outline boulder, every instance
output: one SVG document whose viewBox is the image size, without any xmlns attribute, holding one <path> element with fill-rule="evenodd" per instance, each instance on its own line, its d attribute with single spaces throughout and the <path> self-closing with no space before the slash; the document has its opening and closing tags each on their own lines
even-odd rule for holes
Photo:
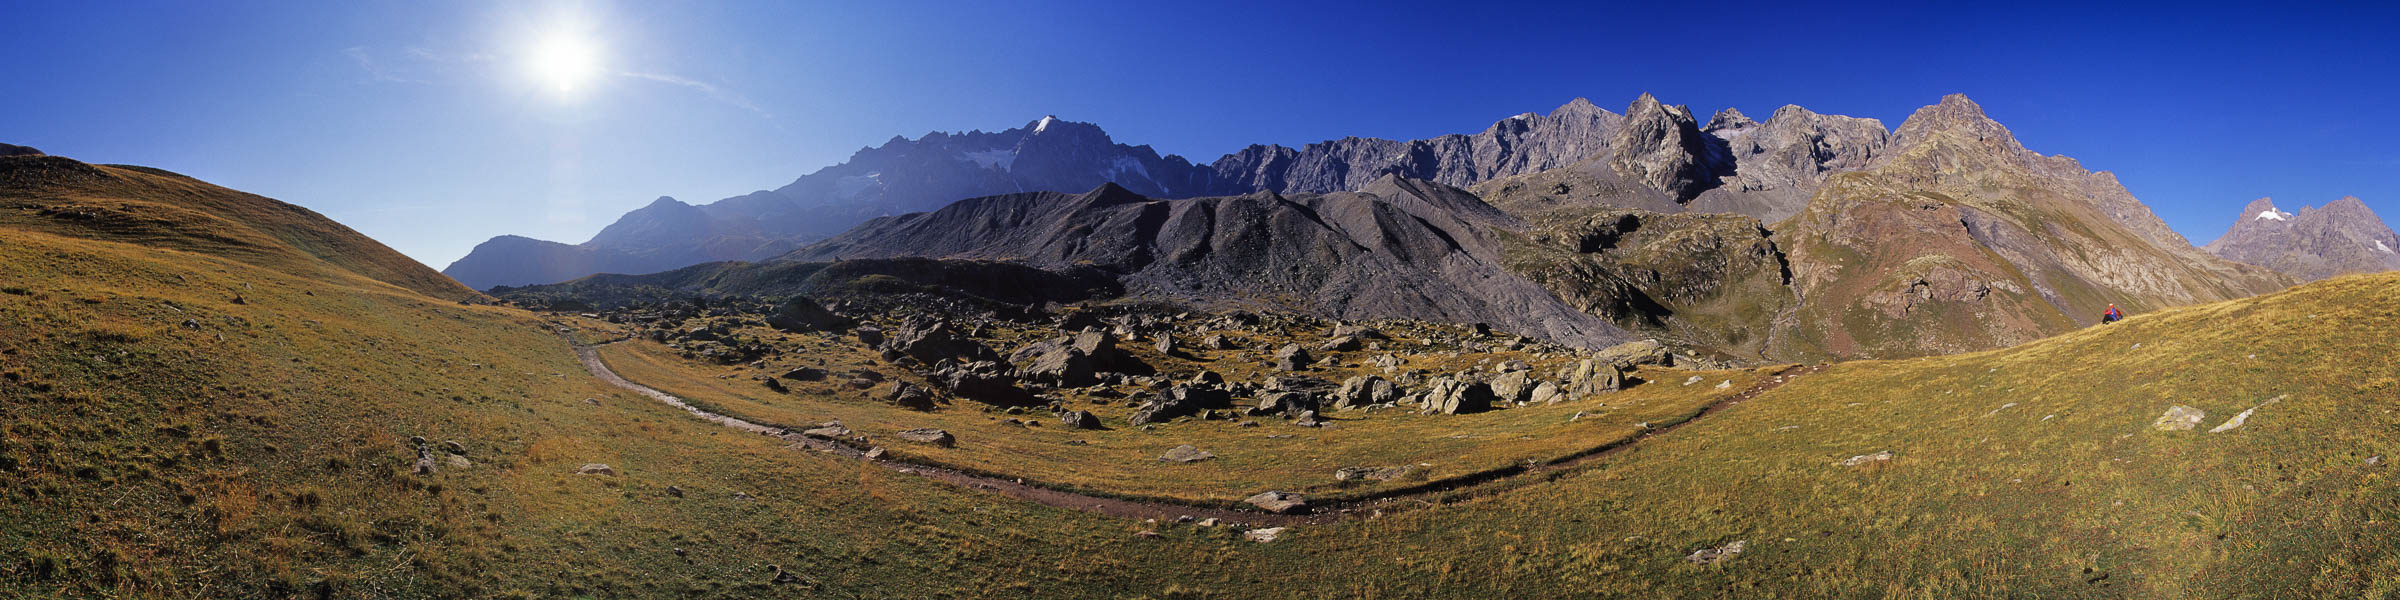
<svg viewBox="0 0 2400 600">
<path fill-rule="evenodd" d="M 1654 339 L 1650 339 L 1619 344 L 1602 350 L 1594 355 L 1593 359 L 1623 369 L 1643 365 L 1672 366 L 1672 355 L 1663 344 Z"/>
<path fill-rule="evenodd" d="M 1497 402 L 1512 404 L 1528 401 L 1536 383 L 1527 371 L 1512 371 L 1492 379 L 1489 384 Z"/>
<path fill-rule="evenodd" d="M 802 431 L 802 435 L 812 438 L 827 440 L 838 440 L 850 437 L 853 432 L 837 422 L 832 422 Z"/>
<path fill-rule="evenodd" d="M 2181 405 L 2173 405 L 2152 424 L 2153 429 L 2160 431 L 2189 431 L 2195 428 L 2205 417 L 2205 412 L 2197 408 Z"/>
<path fill-rule="evenodd" d="M 829 374 L 825 369 L 813 367 L 800 367 L 785 372 L 779 377 L 799 381 L 821 381 L 827 378 Z"/>
<path fill-rule="evenodd" d="M 452 440 L 442 442 L 441 446 L 446 452 L 456 455 L 463 455 L 467 453 L 464 443 Z"/>
<path fill-rule="evenodd" d="M 1011 357 L 1020 365 L 1019 376 L 1026 380 L 1051 384 L 1063 388 L 1076 388 L 1089 386 L 1098 383 L 1094 358 L 1079 348 L 1052 342 L 1043 342 L 1019 351 Z M 1039 350 L 1028 357 L 1026 350 Z"/>
<path fill-rule="evenodd" d="M 1176 352 L 1176 345 L 1172 335 L 1162 333 L 1156 336 L 1156 340 L 1153 346 L 1155 350 L 1163 355 L 1174 355 Z"/>
<path fill-rule="evenodd" d="M 1366 479 L 1381 481 L 1387 481 L 1398 478 L 1414 469 L 1410 466 L 1378 467 L 1348 467 L 1337 470 L 1334 476 L 1337 481 L 1352 481 Z"/>
<path fill-rule="evenodd" d="M 1197 415 L 1204 410 L 1231 407 L 1231 393 L 1209 386 L 1178 384 L 1162 397 L 1154 398 L 1137 410 L 1130 423 L 1135 426 L 1164 422 L 1181 417 Z"/>
<path fill-rule="evenodd" d="M 1017 385 L 1017 380 L 995 361 L 974 361 L 955 364 L 948 368 L 936 371 L 930 379 L 937 384 L 947 388 L 953 395 L 997 405 L 1019 405 L 1031 403 L 1035 400 L 1034 396 Z"/>
<path fill-rule="evenodd" d="M 1854 456 L 1834 463 L 1839 466 L 1854 467 L 1874 463 L 1891 461 L 1894 456 L 1893 452 L 1886 450 L 1871 454 Z"/>
<path fill-rule="evenodd" d="M 1189 444 L 1184 444 L 1171 449 L 1162 455 L 1159 460 L 1163 462 L 1192 463 L 1213 459 L 1214 455 Z"/>
<path fill-rule="evenodd" d="M 874 347 L 883 344 L 886 339 L 883 332 L 880 328 L 872 326 L 860 326 L 855 330 L 854 334 L 861 343 L 869 347 Z"/>
<path fill-rule="evenodd" d="M 1264 415 L 1275 415 L 1294 416 L 1304 411 L 1313 411 L 1318 408 L 1317 401 L 1306 393 L 1284 391 L 1282 392 L 1273 392 L 1261 395 L 1257 404 L 1246 413 L 1253 416 Z"/>
<path fill-rule="evenodd" d="M 943 430 L 935 428 L 921 428 L 899 431 L 893 435 L 897 438 L 908 441 L 944 447 L 951 447 L 955 445 L 955 437 Z"/>
<path fill-rule="evenodd" d="M 789 299 L 779 306 L 765 320 L 770 327 L 786 332 L 829 331 L 842 331 L 853 325 L 850 320 L 833 313 L 812 299 L 803 296 Z"/>
<path fill-rule="evenodd" d="M 1746 541 L 1738 540 L 1719 547 L 1698 549 L 1686 557 L 1687 561 L 1700 565 L 1713 565 L 1729 559 L 1743 552 L 1746 546 Z"/>
<path fill-rule="evenodd" d="M 1093 413 L 1083 410 L 1061 412 L 1060 416 L 1062 423 L 1071 428 L 1080 429 L 1100 429 L 1102 425 L 1100 419 Z"/>
<path fill-rule="evenodd" d="M 1223 350 L 1235 348 L 1232 342 L 1223 335 L 1209 335 L 1203 339 L 1202 345 L 1207 348 L 1215 350 Z"/>
<path fill-rule="evenodd" d="M 1246 498 L 1245 502 L 1268 512 L 1278 514 L 1298 514 L 1305 513 L 1308 508 L 1304 496 L 1294 493 L 1278 491 L 1268 491 Z"/>
<path fill-rule="evenodd" d="M 1357 351 L 1365 345 L 1358 338 L 1350 336 L 1340 336 L 1328 340 L 1318 345 L 1318 351 L 1327 353 Z"/>
<path fill-rule="evenodd" d="M 1273 354 L 1274 366 L 1277 370 L 1294 371 L 1303 369 L 1313 363 L 1313 359 L 1306 349 L 1297 344 L 1285 344 Z"/>
<path fill-rule="evenodd" d="M 1586 359 L 1579 362 L 1566 392 L 1572 396 L 1580 397 L 1604 393 L 1622 389 L 1624 382 L 1624 373 L 1621 367 L 1602 359 Z"/>
<path fill-rule="evenodd" d="M 992 351 L 953 330 L 946 321 L 934 320 L 906 327 L 893 334 L 887 342 L 891 349 L 929 364 L 946 359 L 977 361 L 997 358 Z"/>
<path fill-rule="evenodd" d="M 615 476 L 619 473 L 607 464 L 595 463 L 589 463 L 581 466 L 576 472 L 579 474 L 592 475 Z"/>
<path fill-rule="evenodd" d="M 445 465 L 451 468 L 458 468 L 460 469 L 472 467 L 473 463 L 468 459 L 460 454 L 449 454 L 444 457 Z"/>
<path fill-rule="evenodd" d="M 1273 527 L 1245 531 L 1243 535 L 1244 539 L 1259 543 L 1267 543 L 1275 541 L 1283 532 L 1287 531 L 1288 527 Z"/>
<path fill-rule="evenodd" d="M 1553 404 L 1570 398 L 1555 382 L 1543 381 L 1536 385 L 1528 396 L 1528 402 L 1542 404 Z"/>
<path fill-rule="evenodd" d="M 1336 408 L 1345 409 L 1357 409 L 1393 401 L 1397 397 L 1396 389 L 1391 382 L 1379 376 L 1368 375 L 1353 377 L 1345 381 L 1334 393 L 1334 403 Z"/>
<path fill-rule="evenodd" d="M 1349 337 L 1363 340 L 1370 339 L 1389 339 L 1387 335 L 1371 327 L 1358 324 L 1345 324 L 1337 324 L 1327 336 L 1334 338 Z"/>
<path fill-rule="evenodd" d="M 1318 411 L 1312 409 L 1300 411 L 1294 418 L 1293 424 L 1297 426 L 1308 427 L 1319 427 L 1325 425 L 1320 419 Z"/>
<path fill-rule="evenodd" d="M 929 411 L 936 409 L 936 401 L 930 392 L 918 386 L 906 382 L 902 382 L 897 384 L 887 398 L 894 405 L 914 410 Z"/>
<path fill-rule="evenodd" d="M 1497 399 L 1489 384 L 1483 382 L 1445 377 L 1434 380 L 1429 384 L 1424 397 L 1421 413 L 1464 414 L 1489 410 Z"/>
</svg>

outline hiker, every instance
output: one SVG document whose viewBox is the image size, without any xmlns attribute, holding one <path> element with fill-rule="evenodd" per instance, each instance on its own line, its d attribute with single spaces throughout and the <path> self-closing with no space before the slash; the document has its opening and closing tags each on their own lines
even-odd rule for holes
<svg viewBox="0 0 2400 600">
<path fill-rule="evenodd" d="M 2123 319 L 2123 314 L 2112 302 L 2108 307 L 2102 318 L 2103 324 L 2110 324 Z"/>
</svg>

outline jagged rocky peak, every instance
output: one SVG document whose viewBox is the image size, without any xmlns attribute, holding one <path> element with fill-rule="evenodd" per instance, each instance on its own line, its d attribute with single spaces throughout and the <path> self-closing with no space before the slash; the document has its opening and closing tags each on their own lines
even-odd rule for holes
<svg viewBox="0 0 2400 600">
<path fill-rule="evenodd" d="M 1729 107 L 1717 112 L 1702 130 L 1722 136 L 1721 132 L 1739 132 L 1760 125 L 1757 121 L 1753 120 L 1735 108 Z"/>
<path fill-rule="evenodd" d="M 1949 132 L 1969 137 L 1975 141 L 1997 145 L 2019 152 L 2025 151 L 2008 129 L 1989 117 L 1980 106 L 1963 94 L 1951 94 L 1943 97 L 1940 102 L 1918 109 L 1892 134 L 1893 146 L 1903 148 L 1910 147 L 1934 138 L 1938 134 Z"/>
<path fill-rule="evenodd" d="M 2289 220 L 2295 215 L 2279 210 L 2275 205 L 2271 197 L 2263 197 L 2249 203 L 2243 210 L 2243 214 L 2249 215 L 2249 219 L 2253 221 L 2263 221 L 2288 224 Z"/>
<path fill-rule="evenodd" d="M 1619 116 L 1592 103 L 1588 98 L 1578 97 L 1553 110 L 1549 115 L 1553 118 L 1575 116 L 1585 117 L 1604 116 Z"/>
<path fill-rule="evenodd" d="M 1628 107 L 1623 126 L 1619 128 L 1611 146 L 1616 153 L 1609 166 L 1619 175 L 1667 194 L 1679 203 L 1686 202 L 1718 183 L 1718 174 L 1709 159 L 1715 154 L 1686 107 L 1664 105 L 1650 94 L 1644 93 Z"/>
</svg>

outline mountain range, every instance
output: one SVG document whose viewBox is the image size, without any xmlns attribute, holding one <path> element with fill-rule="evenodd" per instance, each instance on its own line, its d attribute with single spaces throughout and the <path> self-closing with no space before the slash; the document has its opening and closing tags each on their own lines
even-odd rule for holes
<svg viewBox="0 0 2400 600">
<path fill-rule="evenodd" d="M 1788 106 L 1762 124 L 1725 110 L 1703 128 L 1684 110 L 1642 96 L 1623 117 L 1571 104 L 1524 131 L 1606 131 L 1606 139 L 1578 147 L 1595 153 L 1560 168 L 1483 180 L 1472 192 L 1403 168 L 1343 192 L 1255 191 L 1237 195 L 1161 199 L 1106 182 L 1083 194 L 1033 192 L 971 198 L 928 212 L 883 217 L 755 266 L 909 257 L 1006 261 L 1048 270 L 1093 269 L 1119 281 L 1124 294 L 1296 312 L 1343 319 L 1406 318 L 1487 324 L 1587 348 L 1649 335 L 1690 351 L 1745 361 L 1904 357 L 2002 347 L 2090 325 L 2110 303 L 2138 311 L 2259 294 L 2291 286 L 2291 277 L 2207 254 L 2176 234 L 2105 172 L 2090 172 L 2072 159 L 2033 153 L 1965 96 L 1953 95 L 1920 110 L 1888 134 L 1877 121 L 1824 116 Z M 1345 180 L 1283 178 L 1285 187 L 1350 185 Z M 1460 182 L 1510 168 L 1481 172 L 1432 171 Z M 1311 146 L 1315 156 L 1380 156 Z M 674 287 L 636 277 L 625 285 Z"/>
<path fill-rule="evenodd" d="M 1817 114 L 1787 106 L 1761 124 L 1728 109 L 1702 127 L 1684 107 L 1665 105 L 1645 93 L 1618 115 L 1578 98 L 1545 115 L 1528 113 L 1500 120 L 1481 132 L 1407 141 L 1352 137 L 1303 146 L 1253 145 L 1202 166 L 1147 147 L 1118 144 L 1096 125 L 1047 117 L 1002 132 L 931 133 L 916 139 L 897 137 L 781 187 L 696 206 L 665 197 L 625 215 L 584 243 L 573 245 L 514 236 L 495 236 L 443 270 L 475 289 L 562 281 L 595 273 L 646 273 L 717 260 L 762 260 L 841 232 L 872 217 L 927 211 L 969 197 L 1036 191 L 1077 193 L 1108 182 L 1148 197 L 1169 198 L 1350 191 L 1392 174 L 1457 187 L 1537 173 L 1556 174 L 1506 191 L 1510 197 L 1557 189 L 1618 190 L 1615 201 L 1655 210 L 1739 213 L 1773 222 L 1797 212 L 1824 174 L 1863 167 L 1884 145 L 1885 133 L 1879 121 Z"/>
<path fill-rule="evenodd" d="M 2297 214 L 2278 209 L 2270 198 L 2260 198 L 2245 206 L 2226 233 L 2204 247 L 2208 252 L 2224 258 L 2266 267 L 2309 282 L 2343 274 L 2400 270 L 2400 238 L 2357 197 L 2346 197 L 2321 207 L 2303 207 Z"/>
</svg>

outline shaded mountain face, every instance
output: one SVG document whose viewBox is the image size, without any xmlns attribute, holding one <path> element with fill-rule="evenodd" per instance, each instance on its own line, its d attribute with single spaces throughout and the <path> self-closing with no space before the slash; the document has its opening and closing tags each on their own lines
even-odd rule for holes
<svg viewBox="0 0 2400 600">
<path fill-rule="evenodd" d="M 2204 247 L 2209 253 L 2231 260 L 2265 267 L 2308 282 L 2344 274 L 2400 270 L 2400 237 L 2356 197 L 2346 197 L 2320 208 L 2305 207 L 2295 214 L 2277 209 L 2270 198 L 2261 198 L 2248 204 L 2225 234 Z"/>
<path fill-rule="evenodd" d="M 1109 184 L 1083 194 L 1027 193 L 969 199 L 933 212 L 875 219 L 851 231 L 778 259 L 814 262 L 914 256 L 948 259 L 1005 259 L 1055 271 L 1086 266 L 1115 275 L 1130 294 L 1159 296 L 1205 304 L 1278 309 L 1343 319 L 1409 318 L 1453 322 L 1478 322 L 1572 344 L 1599 347 L 1627 340 L 1627 333 L 1602 318 L 1570 306 L 1544 288 L 1503 268 L 1504 238 L 1523 224 L 1463 191 L 1436 183 L 1390 176 L 1352 192 L 1284 195 L 1272 192 L 1226 197 L 1155 200 Z"/>
<path fill-rule="evenodd" d="M 261 267 L 322 277 L 330 285 L 390 285 L 444 300 L 482 301 L 488 298 L 366 236 L 310 210 L 265 197 L 225 188 L 161 169 L 119 165 L 91 165 L 68 158 L 31 153 L 0 156 L 0 227 L 58 236 L 134 244 L 223 257 Z"/>
<path fill-rule="evenodd" d="M 1955 95 L 1918 111 L 1893 134 L 1891 146 L 1864 170 L 1831 176 L 1802 213 L 1781 225 L 1775 235 L 1794 265 L 1793 285 L 1802 302 L 1769 352 L 1785 356 L 1890 357 L 1946 353 L 2007 346 L 2092 324 L 2110 302 L 2134 312 L 2252 295 L 2287 288 L 2294 280 L 2270 271 L 2209 256 L 2170 231 L 2107 174 L 2084 171 L 2074 160 L 2031 153 L 1966 97 Z"/>
<path fill-rule="evenodd" d="M 40 151 L 31 147 L 2 143 L 0 143 L 0 156 L 39 156 L 44 154 Z"/>
<path fill-rule="evenodd" d="M 1211 193 L 1237 195 L 1261 190 L 1282 193 L 1318 193 L 1359 189 L 1390 174 L 1461 187 L 1496 178 L 1564 167 L 1606 150 L 1628 119 L 1579 98 L 1544 115 L 1529 113 L 1506 118 L 1475 134 L 1456 134 L 1411 141 L 1353 137 L 1312 144 L 1296 149 L 1278 145 L 1255 145 L 1220 158 L 1212 165 L 1218 184 Z"/>
<path fill-rule="evenodd" d="M 585 243 L 572 245 L 497 238 L 478 247 L 444 271 L 475 288 L 563 281 L 594 273 L 648 273 L 712 261 L 765 259 L 839 232 L 873 217 L 931 210 L 961 198 L 1025 191 L 1087 189 L 1111 182 L 1141 193 L 1161 196 L 1200 195 L 1217 187 L 1211 171 L 1174 156 L 1161 156 L 1148 147 L 1117 144 L 1096 126 L 1048 117 L 1001 132 L 932 133 L 914 140 L 896 137 L 879 147 L 861 149 L 844 163 L 819 170 L 782 187 L 696 206 L 665 197 L 625 215 Z"/>
</svg>

